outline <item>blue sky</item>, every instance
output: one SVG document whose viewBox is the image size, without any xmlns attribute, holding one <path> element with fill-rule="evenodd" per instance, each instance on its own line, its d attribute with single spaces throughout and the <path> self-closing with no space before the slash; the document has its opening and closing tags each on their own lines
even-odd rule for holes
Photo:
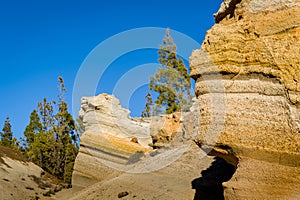
<svg viewBox="0 0 300 200">
<path fill-rule="evenodd" d="M 121 32 L 142 27 L 159 27 L 164 28 L 169 27 L 192 38 L 201 44 L 206 32 L 214 23 L 213 15 L 219 8 L 222 0 L 206 1 L 193 0 L 181 1 L 167 0 L 163 1 L 157 0 L 148 1 L 138 0 L 125 1 L 121 0 L 99 1 L 66 0 L 34 1 L 10 0 L 12 1 L 0 1 L 0 89 L 1 93 L 0 108 L 0 126 L 1 130 L 6 116 L 10 117 L 14 137 L 20 137 L 29 121 L 29 114 L 44 97 L 50 100 L 57 98 L 58 90 L 57 76 L 63 76 L 67 89 L 66 99 L 69 104 L 70 112 L 72 107 L 72 92 L 77 73 L 84 61 L 93 49 L 103 41 Z M 143 49 L 122 55 L 109 66 L 102 76 L 98 84 L 96 93 L 111 93 L 117 81 L 130 69 L 146 63 L 157 63 L 157 54 L 155 49 Z M 147 86 L 141 86 L 132 95 L 128 106 L 132 111 L 132 115 L 139 115 L 144 104 L 144 96 Z"/>
</svg>

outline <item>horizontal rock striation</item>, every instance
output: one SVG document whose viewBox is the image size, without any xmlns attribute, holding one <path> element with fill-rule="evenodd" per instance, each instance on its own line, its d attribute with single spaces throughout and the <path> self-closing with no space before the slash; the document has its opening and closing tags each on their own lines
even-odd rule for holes
<svg viewBox="0 0 300 200">
<path fill-rule="evenodd" d="M 180 125 L 180 113 L 174 113 L 170 115 L 158 116 L 150 118 L 131 118 L 129 110 L 122 108 L 118 99 L 111 95 L 103 94 L 93 97 L 83 97 L 79 116 L 82 119 L 85 130 L 81 137 L 79 153 L 75 161 L 74 169 L 72 179 L 72 185 L 77 189 L 81 189 L 91 185 L 97 182 L 109 179 L 125 172 L 130 172 L 134 173 L 147 170 L 150 171 L 155 169 L 159 169 L 160 164 L 164 165 L 163 163 L 168 161 L 167 158 L 161 158 L 165 154 L 159 154 L 164 151 L 154 151 L 153 148 L 169 148 L 174 142 L 174 138 L 181 132 Z M 159 162 L 159 157 L 164 161 L 159 164 L 154 162 Z"/>
<path fill-rule="evenodd" d="M 82 104 L 79 116 L 83 121 L 85 131 L 81 137 L 80 150 L 75 162 L 74 170 L 72 180 L 73 187 L 80 189 L 113 176 L 119 173 L 117 169 L 127 164 L 136 153 L 145 153 L 150 151 L 151 149 L 148 144 L 152 143 L 149 129 L 151 123 L 136 119 L 131 119 L 129 116 L 129 111 L 121 107 L 119 100 L 113 96 L 105 94 L 101 94 L 95 97 L 82 97 Z"/>
<path fill-rule="evenodd" d="M 238 74 L 244 74 L 257 73 L 262 74 L 268 77 L 274 77 L 284 85 L 290 101 L 299 107 L 300 97 L 300 62 L 299 58 L 300 52 L 300 4 L 298 0 L 288 1 L 261 1 L 257 0 L 253 1 L 245 0 L 237 4 L 233 15 L 228 15 L 221 20 L 208 31 L 202 46 L 202 50 L 195 50 L 192 55 L 190 60 L 191 70 L 191 76 L 196 79 L 201 74 L 214 73 L 214 72 L 237 75 Z M 221 10 L 214 16 L 217 17 L 225 12 Z"/>
<path fill-rule="evenodd" d="M 217 23 L 208 31 L 201 49 L 193 51 L 190 61 L 191 69 L 191 75 L 196 81 L 195 91 L 199 103 L 199 129 L 197 134 L 198 140 L 205 138 L 213 125 L 222 128 L 222 133 L 214 143 L 223 143 L 229 145 L 239 152 L 259 158 L 268 159 L 279 163 L 299 166 L 300 138 L 300 57 L 300 8 L 299 1 L 285 1 L 266 3 L 271 1 L 254 1 L 244 0 L 242 1 L 225 1 L 215 16 Z M 224 116 L 223 119 L 216 120 L 215 116 Z M 215 106 L 219 109 L 212 110 Z M 231 9 L 229 13 L 226 9 Z"/>
<path fill-rule="evenodd" d="M 295 175 L 300 166 L 300 28 L 300 0 L 277 0 L 273 1 L 253 0 L 224 0 L 219 11 L 214 15 L 216 23 L 207 33 L 201 49 L 193 51 L 190 58 L 191 76 L 196 80 L 195 91 L 197 99 L 193 107 L 195 111 L 186 118 L 185 133 L 210 154 L 222 158 L 232 165 L 238 163 L 236 172 L 231 180 L 226 183 L 225 195 L 227 199 L 299 199 L 300 177 Z M 191 126 L 195 120 L 197 125 Z"/>
<path fill-rule="evenodd" d="M 138 138 L 138 143 L 145 147 L 148 147 L 148 144 L 152 142 L 150 135 L 149 127 L 150 123 L 142 120 L 135 119 L 129 118 L 130 111 L 126 109 L 121 107 L 119 100 L 115 97 L 107 94 L 101 94 L 94 97 L 83 97 L 81 109 L 79 113 L 79 117 L 82 118 L 85 129 L 91 131 L 95 132 L 99 132 L 101 135 L 106 134 L 112 135 L 129 140 L 130 140 L 134 137 Z"/>
<path fill-rule="evenodd" d="M 262 75 L 255 75 L 242 75 L 236 80 L 227 79 L 228 77 L 222 76 L 222 80 L 198 80 L 196 84 L 196 93 L 198 97 L 199 121 L 197 140 L 205 138 L 209 139 L 208 134 L 215 134 L 212 142 L 225 144 L 233 147 L 236 152 L 262 159 L 289 165 L 299 166 L 300 138 L 298 123 L 295 119 L 296 118 L 297 110 L 291 106 L 289 101 L 287 100 L 284 86 L 274 79 L 267 78 Z M 220 81 L 224 88 L 225 93 L 218 91 L 218 87 L 207 87 L 220 84 Z M 218 126 L 220 133 L 215 133 L 215 129 L 211 126 Z M 215 116 L 224 116 L 223 121 L 217 119 Z M 218 108 L 215 111 L 212 107 Z"/>
</svg>

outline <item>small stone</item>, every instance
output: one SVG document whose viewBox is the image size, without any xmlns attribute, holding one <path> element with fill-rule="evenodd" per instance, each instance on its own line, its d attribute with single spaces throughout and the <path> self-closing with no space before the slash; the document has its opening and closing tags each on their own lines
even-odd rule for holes
<svg viewBox="0 0 300 200">
<path fill-rule="evenodd" d="M 125 192 L 121 192 L 118 194 L 118 198 L 122 198 L 130 194 L 126 191 Z"/>
</svg>

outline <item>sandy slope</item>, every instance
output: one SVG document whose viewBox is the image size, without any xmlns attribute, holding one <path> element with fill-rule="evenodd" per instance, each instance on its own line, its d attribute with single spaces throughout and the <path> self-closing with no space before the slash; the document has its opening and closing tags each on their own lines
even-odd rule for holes
<svg viewBox="0 0 300 200">
<path fill-rule="evenodd" d="M 47 199 L 52 199 L 51 197 L 47 197 L 43 195 L 49 191 L 51 187 L 56 187 L 55 184 L 59 182 L 57 179 L 44 172 L 40 167 L 31 162 L 26 162 L 20 153 L 11 149 L 1 146 L 0 147 L 0 200 L 16 200 Z"/>
<path fill-rule="evenodd" d="M 80 191 L 73 191 L 71 190 L 59 192 L 55 197 L 57 199 L 87 200 L 98 199 L 103 199 L 108 200 L 119 199 L 118 194 L 122 192 L 128 192 L 128 195 L 122 198 L 123 199 L 153 200 L 175 199 L 173 200 L 193 199 L 195 193 L 192 187 L 191 183 L 194 179 L 199 177 L 201 171 L 209 167 L 214 158 L 210 157 L 205 157 L 201 159 L 199 149 L 196 145 L 192 145 L 190 149 L 182 155 L 179 159 L 163 169 L 154 172 L 139 174 L 132 174 L 124 173 L 108 180 L 97 183 Z"/>
</svg>

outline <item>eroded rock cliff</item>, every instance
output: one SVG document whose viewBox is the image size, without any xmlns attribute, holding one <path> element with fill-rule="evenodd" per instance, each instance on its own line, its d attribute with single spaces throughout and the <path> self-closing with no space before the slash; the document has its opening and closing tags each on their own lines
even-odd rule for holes
<svg viewBox="0 0 300 200">
<path fill-rule="evenodd" d="M 82 120 L 85 128 L 85 131 L 81 138 L 80 145 L 80 150 L 75 162 L 74 170 L 72 179 L 72 183 L 75 188 L 81 189 L 92 184 L 118 174 L 120 170 L 115 170 L 119 167 L 127 164 L 132 156 L 139 152 L 143 153 L 147 152 L 151 149 L 149 145 L 152 141 L 149 130 L 150 123 L 140 120 L 134 120 L 129 117 L 129 111 L 121 107 L 119 100 L 113 96 L 105 94 L 103 94 L 93 97 L 82 97 L 82 104 L 79 116 Z M 113 167 L 112 165 L 117 163 L 117 166 Z"/>
<path fill-rule="evenodd" d="M 218 140 L 234 146 L 239 150 L 243 149 L 245 153 L 250 149 L 261 150 L 274 153 L 275 159 L 279 162 L 290 162 L 274 152 L 294 154 L 298 156 L 300 149 L 299 127 L 300 79 L 300 62 L 299 58 L 300 52 L 300 10 L 299 1 L 271 1 L 245 1 L 225 1 L 219 12 L 215 16 L 217 22 L 207 34 L 201 49 L 193 52 L 190 60 L 191 68 L 191 75 L 196 81 L 196 94 L 199 100 L 200 112 L 200 134 L 207 132 L 213 114 L 218 115 L 223 113 L 212 113 L 210 109 L 212 105 L 211 94 L 215 95 L 217 99 L 223 98 L 222 105 L 217 105 L 226 109 L 223 131 Z M 291 164 L 300 165 L 295 159 Z M 236 8 L 227 12 L 226 9 L 231 9 Z"/>
<path fill-rule="evenodd" d="M 197 143 L 203 148 L 212 149 L 211 155 L 223 157 L 234 163 L 228 156 L 232 153 L 239 158 L 239 166 L 233 178 L 227 183 L 227 187 L 233 191 L 228 199 L 289 199 L 286 195 L 299 197 L 300 181 L 299 176 L 294 177 L 294 173 L 288 173 L 290 166 L 299 169 L 300 165 L 300 60 L 300 0 L 278 0 L 274 1 L 252 0 L 225 0 L 220 9 L 215 15 L 216 24 L 207 33 L 201 49 L 193 51 L 190 59 L 191 75 L 196 81 L 195 91 L 197 98 L 198 125 L 193 134 Z M 247 163 L 249 159 L 259 160 L 265 164 L 255 161 L 257 168 Z M 270 166 L 269 171 L 262 166 Z M 285 185 L 289 185 L 291 189 L 287 189 Z M 191 130 L 186 132 L 191 134 Z M 259 172 L 255 170 L 264 170 Z"/>
</svg>

